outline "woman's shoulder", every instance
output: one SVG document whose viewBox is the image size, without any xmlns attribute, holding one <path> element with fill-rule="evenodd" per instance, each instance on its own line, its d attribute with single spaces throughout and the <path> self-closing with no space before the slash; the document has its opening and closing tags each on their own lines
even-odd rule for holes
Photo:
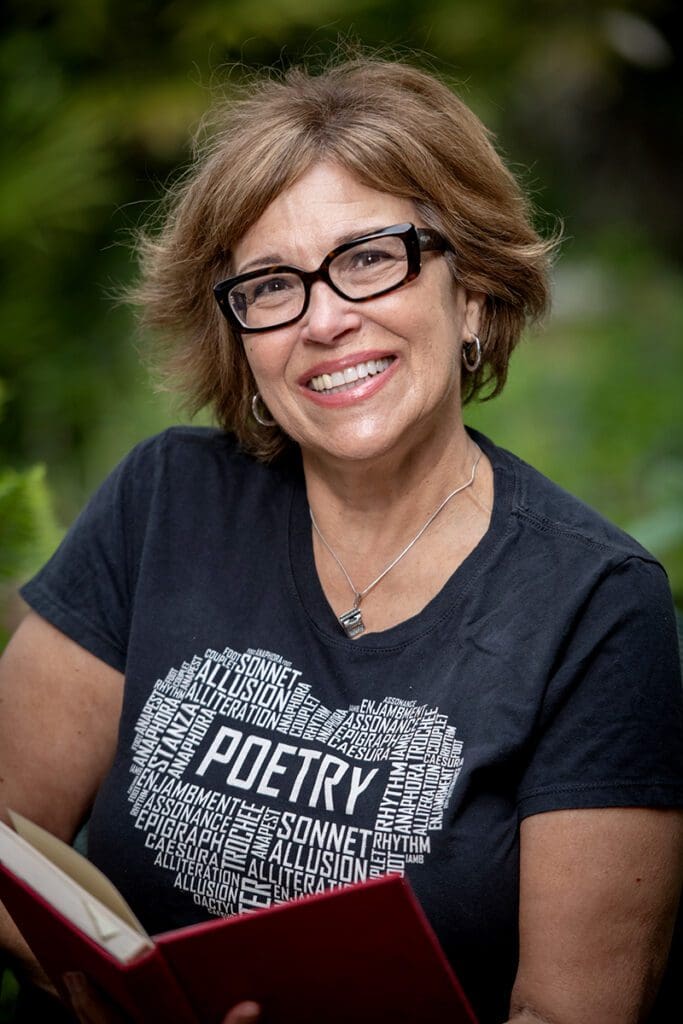
<svg viewBox="0 0 683 1024">
<path fill-rule="evenodd" d="M 568 491 L 517 455 L 495 444 L 481 435 L 475 435 L 493 464 L 495 477 L 502 483 L 508 505 L 508 514 L 526 527 L 531 534 L 558 541 L 575 549 L 590 551 L 595 555 L 602 554 L 611 561 L 634 558 L 657 564 L 657 559 L 633 537 L 580 498 Z"/>
<path fill-rule="evenodd" d="M 223 457 L 239 453 L 239 445 L 234 435 L 218 428 L 205 426 L 174 425 L 167 428 L 138 442 L 122 462 L 140 460 L 150 462 L 160 462 L 170 456 L 180 458 L 186 457 L 192 460 L 202 456 L 211 457 L 218 452 Z"/>
<path fill-rule="evenodd" d="M 298 470 L 294 459 L 283 456 L 271 463 L 261 462 L 245 451 L 234 434 L 212 427 L 174 426 L 141 441 L 122 459 L 105 482 L 101 494 L 112 496 L 124 507 L 141 512 L 147 506 L 152 510 L 160 503 L 165 507 L 181 508 L 186 502 L 201 503 L 206 507 L 244 504 L 259 500 L 297 479 Z"/>
<path fill-rule="evenodd" d="M 179 475 L 187 481 L 202 479 L 211 465 L 219 468 L 223 476 L 227 471 L 238 476 L 268 473 L 270 467 L 262 463 L 243 450 L 238 440 L 232 433 L 213 427 L 179 425 L 170 427 L 137 443 L 120 462 L 113 472 L 151 479 L 158 475 Z"/>
</svg>

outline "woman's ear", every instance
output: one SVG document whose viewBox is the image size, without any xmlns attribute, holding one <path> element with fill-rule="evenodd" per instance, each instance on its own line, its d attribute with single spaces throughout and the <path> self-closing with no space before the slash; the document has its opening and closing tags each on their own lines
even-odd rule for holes
<svg viewBox="0 0 683 1024">
<path fill-rule="evenodd" d="M 465 314 L 463 324 L 463 336 L 462 340 L 466 342 L 471 341 L 472 336 L 480 334 L 483 318 L 483 312 L 486 299 L 486 295 L 483 292 L 465 291 Z"/>
</svg>

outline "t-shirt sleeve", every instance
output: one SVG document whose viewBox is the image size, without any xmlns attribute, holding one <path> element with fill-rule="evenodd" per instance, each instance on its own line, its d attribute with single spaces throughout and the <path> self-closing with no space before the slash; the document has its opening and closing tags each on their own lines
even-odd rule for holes
<svg viewBox="0 0 683 1024">
<path fill-rule="evenodd" d="M 617 565 L 597 586 L 567 636 L 545 694 L 529 756 L 518 791 L 520 817 L 555 809 L 619 806 L 683 806 L 683 697 L 675 615 L 666 576 L 659 565 L 634 556 Z"/>
<path fill-rule="evenodd" d="M 134 595 L 152 492 L 158 484 L 158 470 L 164 435 L 158 439 L 143 443 L 133 450 L 101 485 L 74 523 L 51 559 L 21 590 L 22 597 L 34 610 L 58 629 L 96 656 L 119 671 L 125 671 L 127 646 Z"/>
</svg>

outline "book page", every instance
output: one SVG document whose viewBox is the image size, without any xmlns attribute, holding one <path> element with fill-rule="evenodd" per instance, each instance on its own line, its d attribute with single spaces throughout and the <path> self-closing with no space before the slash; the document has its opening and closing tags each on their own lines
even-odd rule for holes
<svg viewBox="0 0 683 1024">
<path fill-rule="evenodd" d="M 17 833 L 115 914 L 144 936 L 147 934 L 129 906 L 115 887 L 103 873 L 77 851 L 58 838 L 19 814 L 8 809 L 8 815 Z"/>
<path fill-rule="evenodd" d="M 9 812 L 12 822 L 22 835 L 0 821 L 0 862 L 14 875 L 86 935 L 122 962 L 128 962 L 144 951 L 153 948 L 153 943 L 116 889 L 96 867 L 60 840 L 16 813 Z M 21 920 L 17 924 L 21 931 Z"/>
</svg>

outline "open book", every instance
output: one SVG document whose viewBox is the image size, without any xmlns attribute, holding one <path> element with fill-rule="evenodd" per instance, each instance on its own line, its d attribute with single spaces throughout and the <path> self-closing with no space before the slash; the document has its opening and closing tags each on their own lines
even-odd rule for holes
<svg viewBox="0 0 683 1024">
<path fill-rule="evenodd" d="M 399 1024 L 477 1024 L 474 1015 L 408 883 L 400 876 L 388 876 L 231 918 L 216 919 L 150 938 L 114 886 L 89 862 L 69 846 L 17 814 L 10 815 L 15 831 L 0 822 L 0 897 L 46 972 L 62 992 L 64 972 L 81 970 L 135 1022 L 174 1024 L 218 1024 L 231 1006 L 246 998 L 262 1004 L 266 1024 Z"/>
</svg>

